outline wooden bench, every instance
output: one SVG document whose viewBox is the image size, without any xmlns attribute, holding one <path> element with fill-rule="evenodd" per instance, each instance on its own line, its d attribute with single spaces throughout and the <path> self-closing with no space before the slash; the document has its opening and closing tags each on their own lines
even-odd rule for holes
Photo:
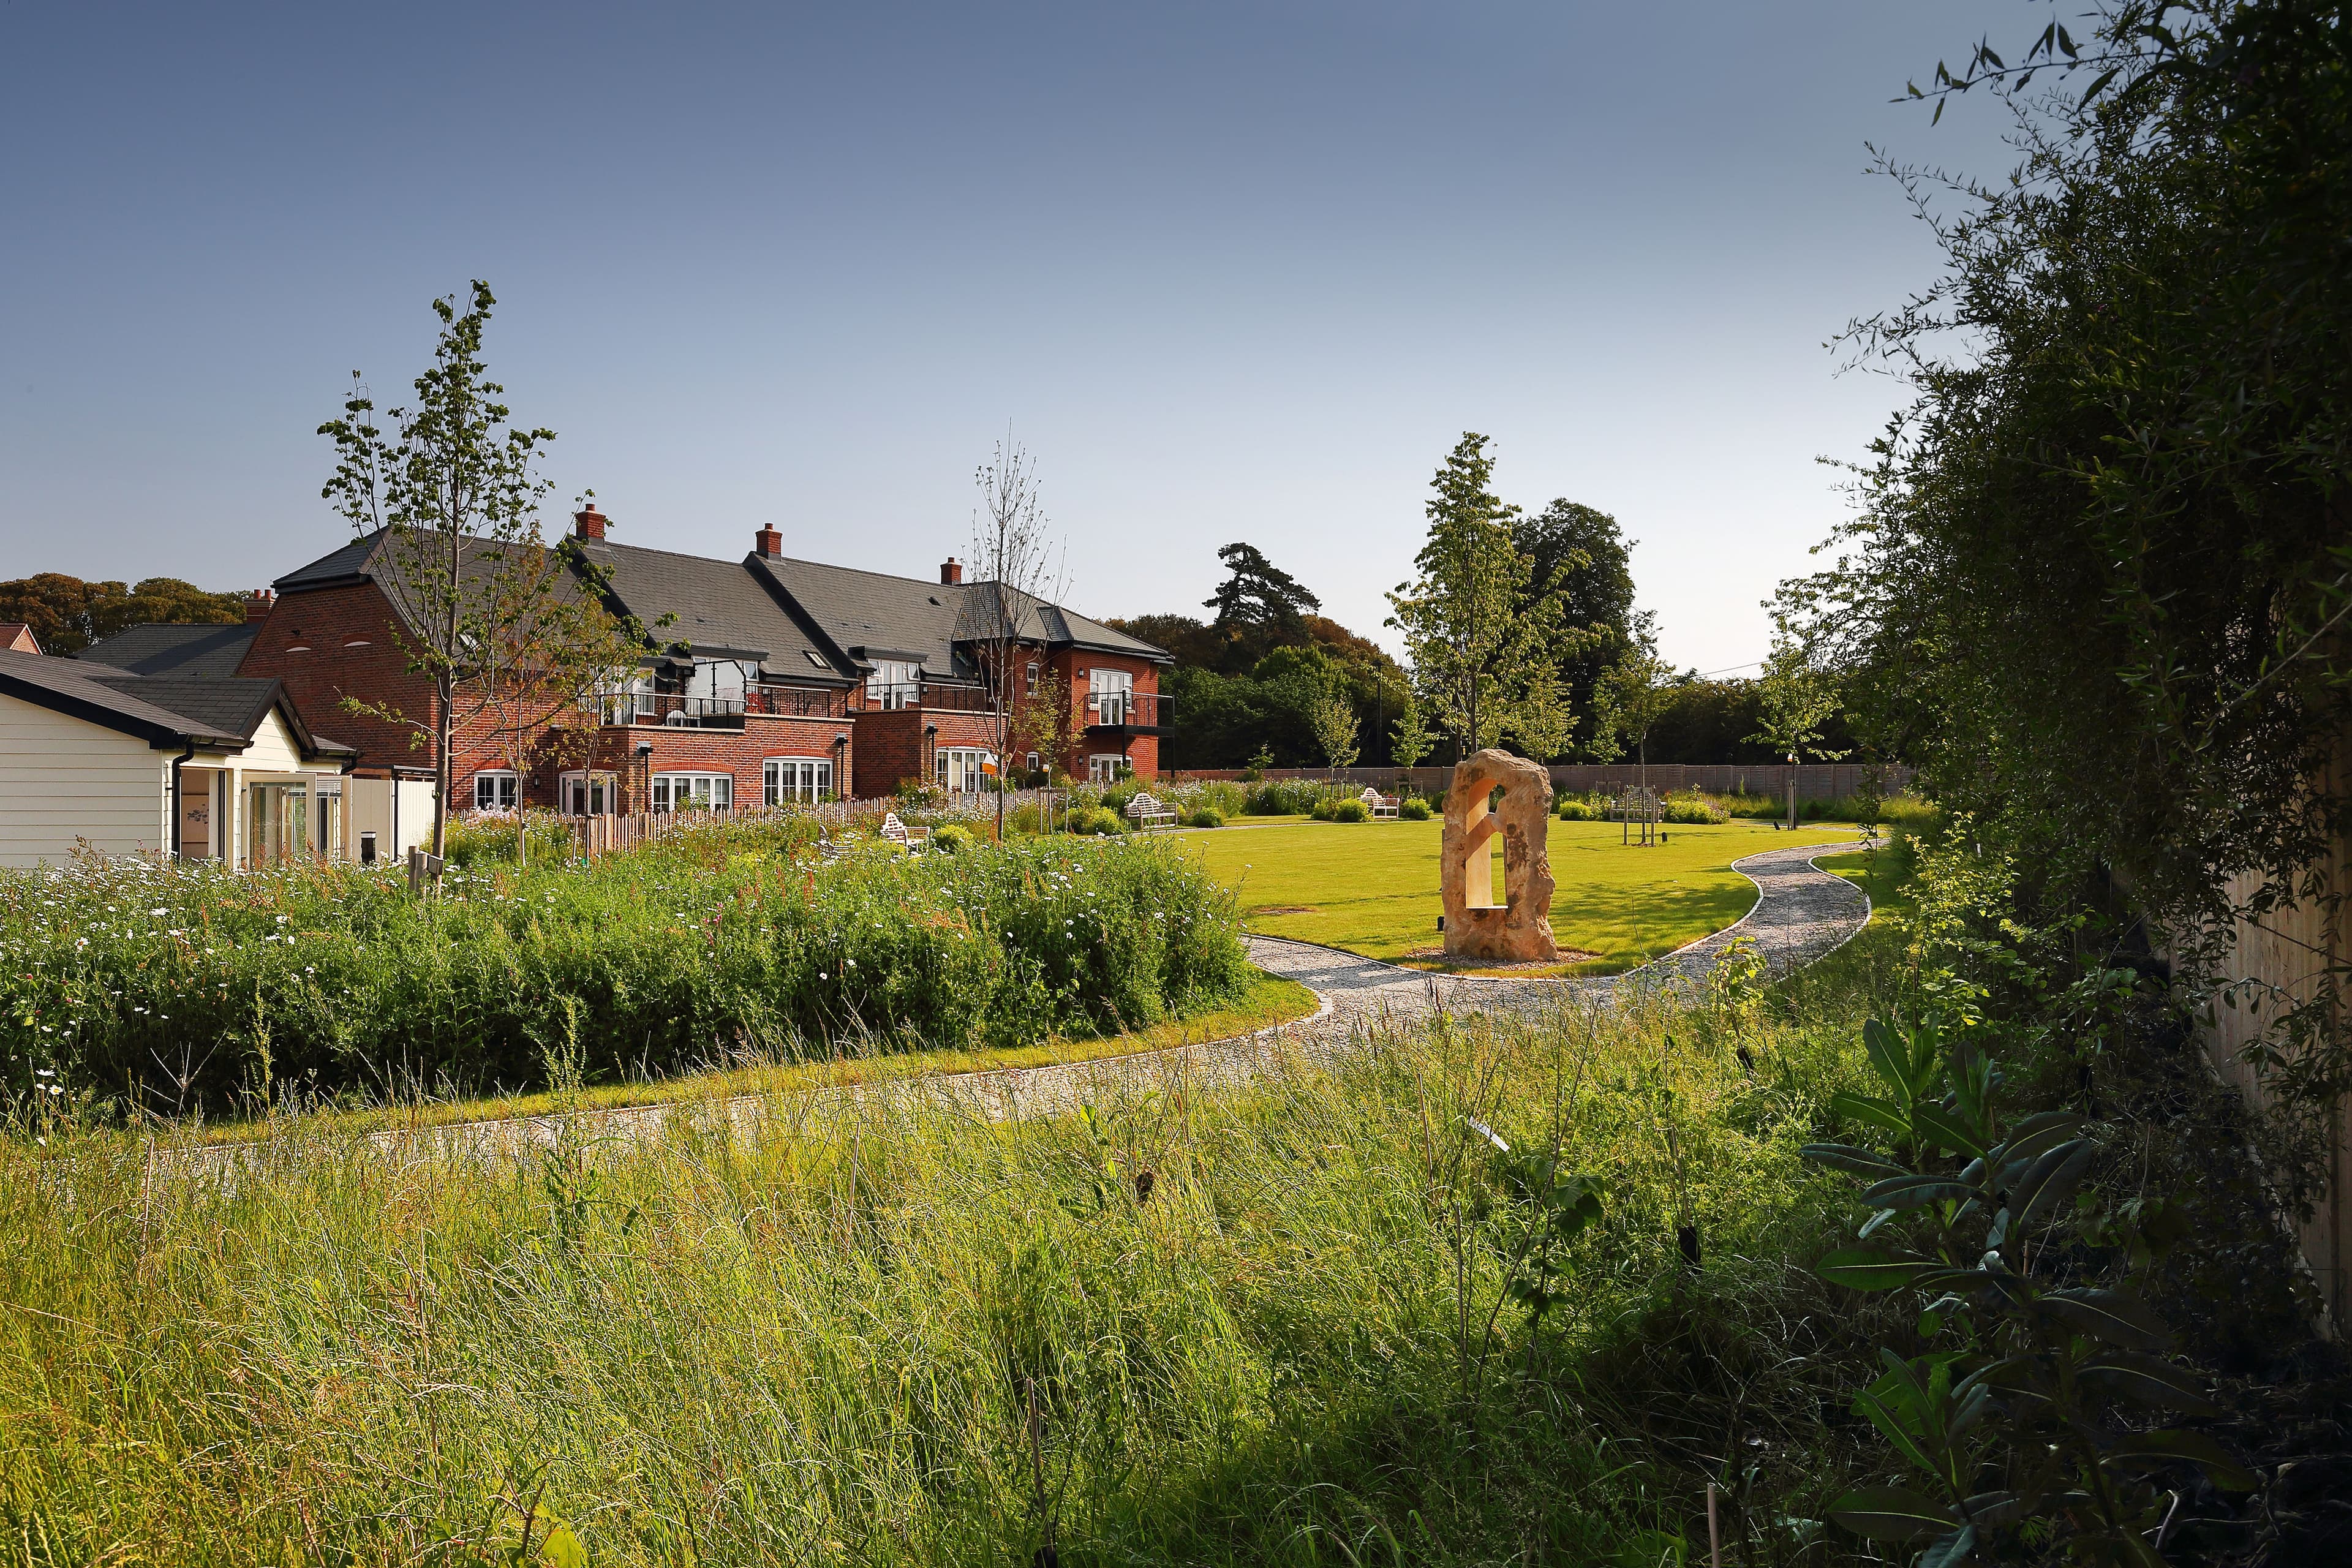
<svg viewBox="0 0 2352 1568">
<path fill-rule="evenodd" d="M 1394 818 L 1399 816 L 1402 797 L 1382 795 L 1374 787 L 1367 786 L 1359 797 L 1373 818 Z"/>
<path fill-rule="evenodd" d="M 909 829 L 894 812 L 887 812 L 879 832 L 880 837 L 888 841 L 909 847 L 916 844 L 927 841 L 929 835 L 929 827 L 919 826 Z"/>
<path fill-rule="evenodd" d="M 1178 813 L 1147 793 L 1139 793 L 1130 800 L 1125 814 L 1145 831 L 1156 827 L 1175 827 L 1179 822 Z"/>
</svg>

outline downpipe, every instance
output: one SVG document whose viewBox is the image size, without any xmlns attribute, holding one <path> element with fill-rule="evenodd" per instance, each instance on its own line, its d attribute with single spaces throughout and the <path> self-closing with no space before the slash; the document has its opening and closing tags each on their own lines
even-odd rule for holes
<svg viewBox="0 0 2352 1568">
<path fill-rule="evenodd" d="M 184 858 L 184 764 L 194 757 L 196 748 L 191 740 L 183 753 L 172 761 L 170 795 L 172 816 L 170 838 L 173 859 L 176 862 Z"/>
</svg>

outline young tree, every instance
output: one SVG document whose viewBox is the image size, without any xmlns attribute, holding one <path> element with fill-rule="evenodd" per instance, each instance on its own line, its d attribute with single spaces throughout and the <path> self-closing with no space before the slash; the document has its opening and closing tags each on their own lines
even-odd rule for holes
<svg viewBox="0 0 2352 1568">
<path fill-rule="evenodd" d="M 1605 762 L 1631 748 L 1640 761 L 1642 786 L 1646 790 L 1646 746 L 1651 731 L 1693 675 L 1677 671 L 1657 650 L 1654 612 L 1643 611 L 1633 616 L 1631 641 L 1617 661 L 1603 673 L 1596 691 L 1595 754 Z"/>
<path fill-rule="evenodd" d="M 1408 694 L 1392 734 L 1391 755 L 1400 769 L 1410 770 L 1433 749 L 1433 742 L 1426 728 L 1422 710 L 1417 700 Z"/>
<path fill-rule="evenodd" d="M 1426 503 L 1430 531 L 1416 562 L 1418 576 L 1388 595 L 1393 612 L 1386 624 L 1404 633 L 1416 695 L 1466 752 L 1492 745 L 1507 733 L 1529 748 L 1565 737 L 1558 681 L 1537 679 L 1539 671 L 1555 671 L 1573 640 L 1562 626 L 1559 598 L 1534 582 L 1532 563 L 1517 547 L 1511 529 L 1518 510 L 1504 503 L 1491 490 L 1492 461 L 1482 435 L 1466 432 L 1431 482 L 1436 496 Z"/>
<path fill-rule="evenodd" d="M 1070 682 L 1049 665 L 1041 669 L 1034 689 L 1026 691 L 1017 708 L 1012 733 L 1013 744 L 1017 750 L 1038 752 L 1048 778 L 1066 766 L 1074 741 L 1074 702 Z"/>
<path fill-rule="evenodd" d="M 1788 789 L 1788 825 L 1792 831 L 1797 824 L 1796 766 L 1808 755 L 1822 760 L 1834 760 L 1847 753 L 1822 748 L 1822 727 L 1837 713 L 1842 703 L 1833 678 L 1815 665 L 1806 647 L 1784 629 L 1776 637 L 1759 682 L 1759 730 L 1748 739 L 1769 746 L 1776 755 L 1785 755 L 1790 766 Z"/>
<path fill-rule="evenodd" d="M 1328 690 L 1307 710 L 1310 728 L 1336 782 L 1337 772 L 1353 765 L 1359 754 L 1359 724 L 1354 710 L 1342 693 Z"/>
<path fill-rule="evenodd" d="M 362 536 L 381 535 L 375 581 L 396 610 L 394 634 L 413 671 L 431 685 L 428 712 L 412 715 L 393 703 L 354 703 L 353 708 L 410 729 L 413 742 L 432 744 L 436 782 L 433 853 L 445 854 L 457 731 L 501 700 L 500 682 L 520 669 L 551 668 L 563 658 L 550 641 L 572 622 L 551 606 L 579 591 L 559 558 L 541 543 L 538 508 L 551 485 L 536 472 L 536 458 L 554 432 L 512 426 L 500 385 L 488 381 L 481 341 L 495 300 L 487 285 L 477 279 L 462 314 L 455 295 L 433 302 L 442 326 L 431 367 L 415 379 L 414 405 L 385 410 L 380 426 L 374 403 L 357 374 L 342 416 L 319 427 L 337 449 L 337 467 L 322 491 Z"/>
<path fill-rule="evenodd" d="M 975 470 L 981 503 L 974 515 L 971 567 L 978 581 L 965 597 L 959 630 L 979 647 L 982 679 L 987 684 L 998 767 L 997 830 L 1001 840 L 1004 826 L 1004 794 L 1002 785 L 1025 679 L 1024 643 L 1042 640 L 1045 629 L 1036 611 L 1040 604 L 1057 602 L 1066 595 L 1063 557 L 1053 542 L 1038 490 L 1034 458 L 1009 437 L 997 445 L 993 461 Z"/>
</svg>

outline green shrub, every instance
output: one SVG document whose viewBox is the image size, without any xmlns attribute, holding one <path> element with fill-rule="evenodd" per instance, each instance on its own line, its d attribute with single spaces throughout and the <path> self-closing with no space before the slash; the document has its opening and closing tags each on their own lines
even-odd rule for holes
<svg viewBox="0 0 2352 1568">
<path fill-rule="evenodd" d="M 1197 828 L 1221 828 L 1225 826 L 1225 818 L 1222 813 L 1213 807 L 1202 807 L 1194 810 L 1183 819 L 1186 826 Z"/>
<path fill-rule="evenodd" d="M 579 867 L 452 870 L 437 895 L 415 900 L 395 868 L 310 866 L 239 875 L 208 865 L 88 860 L 68 870 L 0 871 L 0 1102 L 26 1093 L 40 1068 L 107 1094 L 158 1088 L 164 1104 L 386 1087 L 529 1088 L 547 1081 L 553 1058 L 573 1056 L 592 1077 L 682 1071 L 751 1048 L 786 1053 L 809 1041 L 869 1040 L 879 1045 L 1009 1045 L 1148 1024 L 1236 996 L 1248 977 L 1229 896 L 1175 847 L 1137 838 L 1102 846 L 1040 838 L 908 857 L 866 840 L 829 847 L 831 861 L 776 856 L 713 830 Z"/>
<path fill-rule="evenodd" d="M 447 824 L 445 841 L 447 862 L 461 868 L 495 862 L 516 862 L 517 837 L 516 818 L 510 814 L 467 814 L 452 816 Z M 528 858 L 534 864 L 562 860 L 575 853 L 571 830 L 561 818 L 543 811 L 526 814 Z"/>
<path fill-rule="evenodd" d="M 1249 816 L 1278 816 L 1314 815 L 1317 805 L 1325 794 L 1312 780 L 1271 780 L 1261 783 L 1249 795 L 1245 809 Z"/>
<path fill-rule="evenodd" d="M 1682 825 L 1707 825 L 1723 823 L 1728 819 L 1727 812 L 1705 795 L 1695 792 L 1688 795 L 1667 797 L 1664 803 L 1664 816 L 1667 823 Z"/>
<path fill-rule="evenodd" d="M 1336 822 L 1352 824 L 1364 822 L 1370 819 L 1370 812 L 1364 802 L 1356 798 L 1344 798 L 1337 801 L 1330 808 L 1329 819 Z"/>
<path fill-rule="evenodd" d="M 1420 796 L 1407 795 L 1400 801 L 1399 814 L 1401 820 L 1423 821 L 1430 819 L 1432 813 L 1429 804 Z"/>
<path fill-rule="evenodd" d="M 1588 821 L 1605 820 L 1605 808 L 1582 800 L 1570 799 L 1560 803 L 1557 810 L 1558 819 L 1564 821 Z"/>
<path fill-rule="evenodd" d="M 1074 806 L 1069 815 L 1068 830 L 1072 834 L 1088 836 L 1118 836 L 1127 831 L 1129 825 L 1118 810 L 1098 806 Z"/>
<path fill-rule="evenodd" d="M 952 823 L 935 827 L 928 838 L 930 847 L 952 853 L 960 852 L 971 847 L 975 842 L 975 837 L 970 829 L 961 825 Z"/>
</svg>

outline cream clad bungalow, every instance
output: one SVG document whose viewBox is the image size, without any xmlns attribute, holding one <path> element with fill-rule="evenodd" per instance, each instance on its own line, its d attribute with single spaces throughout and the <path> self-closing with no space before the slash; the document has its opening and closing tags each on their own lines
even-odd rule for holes
<svg viewBox="0 0 2352 1568">
<path fill-rule="evenodd" d="M 276 680 L 194 675 L 148 675 L 92 661 L 0 648 L 0 866 L 62 864 L 82 845 L 105 855 L 173 855 L 250 867 L 298 857 L 354 858 L 343 812 L 344 777 L 355 756 L 350 748 L 310 732 Z"/>
</svg>

